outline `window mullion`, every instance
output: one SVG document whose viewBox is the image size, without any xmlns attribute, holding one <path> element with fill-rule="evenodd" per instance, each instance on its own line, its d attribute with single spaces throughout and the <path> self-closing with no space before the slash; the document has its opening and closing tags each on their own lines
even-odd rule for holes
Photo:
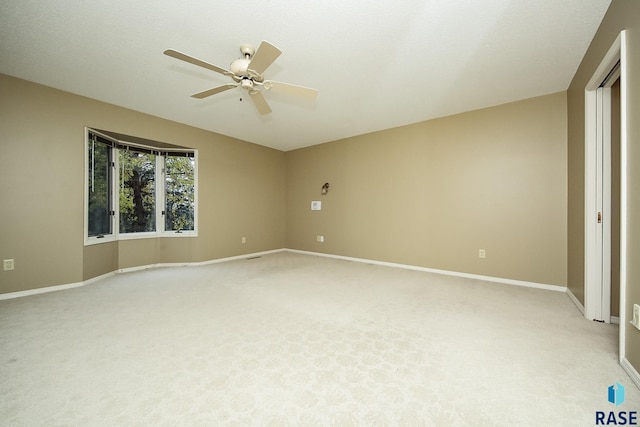
<svg viewBox="0 0 640 427">
<path fill-rule="evenodd" d="M 156 196 L 156 229 L 158 233 L 163 233 L 165 230 L 164 212 L 165 200 L 165 186 L 164 159 L 164 155 L 158 152 L 156 156 L 156 163 L 155 174 L 156 184 L 155 188 Z"/>
<path fill-rule="evenodd" d="M 120 231 L 120 196 L 121 174 L 119 173 L 120 163 L 120 155 L 119 157 L 120 148 L 114 147 L 112 151 L 113 155 L 112 169 L 114 177 L 112 180 L 112 203 L 113 209 L 112 222 L 114 229 L 114 235 L 118 238 Z"/>
</svg>

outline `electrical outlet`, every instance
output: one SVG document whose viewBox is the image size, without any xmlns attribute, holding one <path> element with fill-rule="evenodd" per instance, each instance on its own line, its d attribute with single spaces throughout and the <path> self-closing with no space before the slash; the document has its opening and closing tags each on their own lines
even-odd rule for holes
<svg viewBox="0 0 640 427">
<path fill-rule="evenodd" d="M 244 244 L 248 241 L 247 240 L 246 237 L 242 237 L 241 239 L 241 243 Z"/>
<path fill-rule="evenodd" d="M 317 242 L 324 242 L 324 236 L 317 236 Z"/>
<path fill-rule="evenodd" d="M 14 259 L 6 259 L 4 260 L 3 261 L 3 271 L 10 271 L 15 269 L 15 266 Z"/>
<path fill-rule="evenodd" d="M 485 249 L 479 249 L 479 258 L 483 259 L 486 258 L 486 253 Z"/>
</svg>

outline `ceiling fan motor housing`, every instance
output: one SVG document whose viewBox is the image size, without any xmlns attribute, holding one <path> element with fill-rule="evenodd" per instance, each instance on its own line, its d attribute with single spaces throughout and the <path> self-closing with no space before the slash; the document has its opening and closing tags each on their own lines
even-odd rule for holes
<svg viewBox="0 0 640 427">
<path fill-rule="evenodd" d="M 243 76 L 247 76 L 248 74 L 247 69 L 251 59 L 247 59 L 241 58 L 233 61 L 230 66 L 230 70 L 234 75 L 242 77 Z"/>
</svg>

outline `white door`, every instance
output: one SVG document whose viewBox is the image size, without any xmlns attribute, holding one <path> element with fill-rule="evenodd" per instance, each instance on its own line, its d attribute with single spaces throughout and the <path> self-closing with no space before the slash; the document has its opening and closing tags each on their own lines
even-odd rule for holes
<svg viewBox="0 0 640 427">
<path fill-rule="evenodd" d="M 609 323 L 611 322 L 611 229 L 612 220 L 611 187 L 612 178 L 611 171 L 611 86 L 618 80 L 620 73 L 620 37 L 605 57 L 586 88 L 585 95 L 586 116 L 585 141 L 585 283 L 584 306 L 585 317 L 589 319 Z"/>
</svg>

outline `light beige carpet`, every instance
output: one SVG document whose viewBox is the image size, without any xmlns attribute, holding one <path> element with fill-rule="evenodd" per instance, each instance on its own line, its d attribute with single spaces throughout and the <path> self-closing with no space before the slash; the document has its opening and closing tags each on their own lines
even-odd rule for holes
<svg viewBox="0 0 640 427">
<path fill-rule="evenodd" d="M 198 267 L 164 268 L 117 275 L 83 287 L 0 302 L 0 424 L 4 426 L 483 426 L 594 426 L 596 411 L 640 409 L 640 393 L 617 363 L 617 326 L 587 322 L 565 294 L 285 252 L 249 259 Z M 617 408 L 607 401 L 607 388 L 617 381 L 626 386 L 626 402 Z"/>
</svg>

